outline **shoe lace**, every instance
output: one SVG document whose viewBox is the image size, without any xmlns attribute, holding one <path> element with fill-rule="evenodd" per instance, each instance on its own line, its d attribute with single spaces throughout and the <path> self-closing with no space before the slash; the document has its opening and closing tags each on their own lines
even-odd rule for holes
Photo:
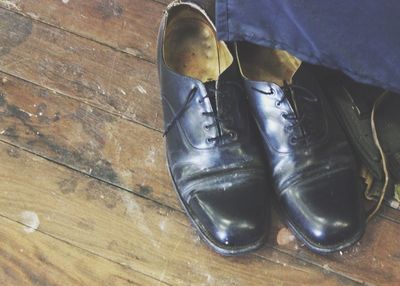
<svg viewBox="0 0 400 286">
<path fill-rule="evenodd" d="M 163 136 L 164 137 L 168 134 L 171 129 L 182 116 L 189 106 L 195 96 L 196 92 L 197 94 L 198 87 L 193 87 L 188 94 L 188 95 L 186 98 L 185 102 L 181 108 L 176 114 L 172 120 L 167 124 L 164 131 Z"/>
<path fill-rule="evenodd" d="M 277 101 L 276 105 L 279 107 L 283 102 L 288 101 L 293 105 L 294 112 L 287 112 L 282 114 L 282 117 L 286 120 L 290 122 L 290 125 L 286 127 L 288 131 L 292 131 L 296 128 L 300 127 L 303 135 L 297 136 L 291 136 L 291 143 L 296 144 L 300 141 L 304 141 L 308 142 L 311 138 L 313 134 L 314 130 L 313 128 L 305 128 L 304 126 L 306 122 L 312 122 L 312 120 L 306 120 L 311 118 L 311 113 L 306 112 L 298 110 L 295 100 L 293 99 L 295 90 L 303 91 L 299 93 L 296 93 L 296 97 L 300 97 L 304 100 L 310 103 L 314 103 L 318 102 L 318 99 L 311 91 L 304 87 L 296 84 L 289 84 L 284 80 L 284 84 L 281 88 L 283 92 L 282 98 Z M 254 87 L 252 89 L 264 94 L 269 95 L 274 94 L 274 89 L 270 88 L 270 90 L 268 91 L 261 90 Z"/>
<path fill-rule="evenodd" d="M 213 108 L 213 111 L 207 112 L 202 112 L 202 116 L 213 117 L 213 123 L 208 125 L 203 126 L 207 130 L 213 127 L 217 127 L 218 131 L 218 135 L 215 137 L 209 137 L 206 139 L 208 143 L 217 142 L 222 142 L 223 139 L 227 138 L 231 138 L 235 137 L 236 133 L 235 131 L 231 131 L 227 133 L 222 133 L 222 129 L 220 124 L 229 120 L 222 118 L 217 115 L 215 108 Z M 193 87 L 189 92 L 184 104 L 174 117 L 166 126 L 163 136 L 164 138 L 168 134 L 171 129 L 183 115 L 187 110 L 194 98 L 198 90 L 198 87 Z M 208 95 L 203 96 L 198 102 L 199 104 L 203 103 L 206 98 L 212 99 L 214 97 L 210 94 L 226 94 L 221 91 L 209 86 L 205 85 L 206 90 Z M 227 81 L 226 84 L 233 84 L 237 85 L 236 83 Z"/>
<path fill-rule="evenodd" d="M 371 116 L 371 126 L 373 138 L 375 144 L 378 149 L 381 156 L 382 162 L 382 167 L 384 175 L 384 185 L 381 190 L 378 200 L 376 204 L 367 214 L 368 215 L 367 220 L 368 221 L 377 213 L 381 206 L 386 195 L 389 184 L 390 179 L 388 163 L 387 158 L 378 135 L 378 132 L 376 126 L 376 113 L 379 106 L 383 102 L 384 98 L 388 96 L 389 92 L 384 92 L 375 102 L 373 108 Z M 374 199 L 368 192 L 368 188 L 365 192 L 366 199 L 372 200 Z"/>
</svg>

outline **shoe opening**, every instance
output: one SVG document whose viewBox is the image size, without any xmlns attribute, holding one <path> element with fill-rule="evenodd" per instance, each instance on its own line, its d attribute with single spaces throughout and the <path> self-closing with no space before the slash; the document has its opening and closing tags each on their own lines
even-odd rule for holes
<svg viewBox="0 0 400 286">
<path fill-rule="evenodd" d="M 226 45 L 222 42 L 217 40 L 215 28 L 211 22 L 203 12 L 188 5 L 179 5 L 172 8 L 168 13 L 168 20 L 164 40 L 164 47 L 163 52 L 164 60 L 168 67 L 180 74 L 194 78 L 204 82 L 217 80 L 220 74 L 228 68 L 233 63 L 233 58 Z"/>
<path fill-rule="evenodd" d="M 236 51 L 240 69 L 243 76 L 248 79 L 256 81 L 260 81 L 271 82 L 281 86 L 286 82 L 291 83 L 293 76 L 301 65 L 301 61 L 287 52 L 283 50 L 274 49 L 253 44 L 246 42 L 238 42 L 237 45 Z"/>
</svg>

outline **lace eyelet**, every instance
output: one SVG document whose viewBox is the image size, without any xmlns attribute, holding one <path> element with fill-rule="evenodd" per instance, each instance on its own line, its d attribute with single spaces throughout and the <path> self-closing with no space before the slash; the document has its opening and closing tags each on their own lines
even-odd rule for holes
<svg viewBox="0 0 400 286">
<path fill-rule="evenodd" d="M 275 106 L 279 108 L 281 107 L 282 103 L 279 101 L 275 101 Z"/>
<path fill-rule="evenodd" d="M 233 131 L 229 132 L 229 137 L 232 138 L 236 138 L 237 137 L 237 133 Z"/>
<path fill-rule="evenodd" d="M 285 125 L 284 130 L 289 133 L 293 131 L 294 129 L 292 125 L 288 125 L 290 126 L 286 126 Z"/>
<path fill-rule="evenodd" d="M 281 117 L 285 119 L 286 121 L 287 117 L 287 113 L 281 113 Z"/>
<path fill-rule="evenodd" d="M 206 143 L 211 144 L 215 141 L 211 138 L 207 138 L 206 141 Z"/>
<path fill-rule="evenodd" d="M 293 137 L 290 137 L 290 144 L 292 145 L 296 145 L 298 142 L 297 138 L 295 136 L 291 136 Z"/>
<path fill-rule="evenodd" d="M 203 127 L 206 131 L 210 130 L 210 127 L 212 126 L 208 125 L 204 125 Z"/>
</svg>

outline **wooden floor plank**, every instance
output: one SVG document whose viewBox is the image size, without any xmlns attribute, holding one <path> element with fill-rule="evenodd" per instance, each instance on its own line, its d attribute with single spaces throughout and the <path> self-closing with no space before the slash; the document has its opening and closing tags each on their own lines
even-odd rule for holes
<svg viewBox="0 0 400 286">
<path fill-rule="evenodd" d="M 161 19 L 163 10 L 173 0 L 102 0 L 80 1 L 63 1 L 41 0 L 41 5 L 37 5 L 37 0 L 4 0 L 0 2 L 0 7 L 17 12 L 27 17 L 56 27 L 136 56 L 154 62 L 156 61 L 156 42 L 159 23 Z M 200 3 L 207 11 L 214 12 L 214 0 L 195 0 L 194 2 Z"/>
<path fill-rule="evenodd" d="M 109 112 L 119 114 L 124 117 L 158 129 L 162 128 L 162 117 L 157 75 L 155 65 L 145 61 L 89 40 L 55 28 L 32 20 L 12 12 L 0 8 L 0 41 L 2 45 L 0 52 L 0 70 L 22 78 L 48 88 L 91 104 Z M 70 1 L 77 3 L 86 1 Z"/>
<path fill-rule="evenodd" d="M 381 215 L 386 218 L 390 220 L 399 224 L 400 224 L 400 211 L 389 207 L 387 206 L 383 206 L 381 211 Z"/>
<path fill-rule="evenodd" d="M 201 243 L 182 213 L 110 186 L 71 170 L 0 142 L 0 158 L 2 165 L 0 172 L 0 214 L 24 225 L 14 226 L 15 230 L 8 232 L 4 227 L 1 233 L 6 242 L 15 240 L 15 245 L 7 245 L 2 249 L 7 255 L 3 262 L 24 260 L 23 264 L 16 261 L 12 267 L 14 273 L 35 270 L 34 263 L 27 258 L 17 258 L 19 249 L 24 249 L 28 255 L 37 255 L 38 250 L 41 256 L 64 260 L 66 265 L 80 266 L 82 273 L 90 267 L 75 263 L 73 257 L 68 256 L 69 250 L 64 257 L 51 251 L 58 251 L 57 242 L 42 242 L 37 237 L 39 231 L 100 256 L 172 285 L 337 285 L 353 285 L 357 283 L 328 271 L 322 271 L 318 268 L 271 249 L 263 249 L 266 259 L 253 254 L 241 257 L 225 258 L 211 252 Z M 106 274 L 91 273 L 100 281 Z M 25 240 L 31 240 L 32 248 L 25 248 Z M 95 265 L 96 271 L 101 271 L 102 267 Z M 70 273 L 70 277 L 75 277 L 75 270 Z M 49 267 L 52 271 L 56 271 L 56 267 Z M 12 279 L 12 274 L 9 278 L 5 272 L 6 279 Z M 15 172 L 17 166 L 19 171 Z"/>
<path fill-rule="evenodd" d="M 41 0 L 42 5 L 37 5 L 35 0 L 23 1 L 6 0 L 0 2 L 0 7 L 16 11 L 27 16 L 19 16 L 0 9 L 0 19 L 5 29 L 0 29 L 0 40 L 7 44 L 0 53 L 0 70 L 20 77 L 24 79 L 90 103 L 110 112 L 115 112 L 127 118 L 157 129 L 162 130 L 162 117 L 156 68 L 154 64 L 145 62 L 116 51 L 119 47 L 118 43 L 111 42 L 114 37 L 132 41 L 132 46 L 125 49 L 135 50 L 134 45 L 145 43 L 151 50 L 153 57 L 150 61 L 155 61 L 156 36 L 159 19 L 165 6 L 155 1 L 149 0 L 126 1 L 122 3 L 113 1 L 72 1 L 66 4 L 61 1 Z M 111 19 L 103 19 L 99 10 L 106 9 L 117 9 L 121 8 L 125 13 Z M 94 36 L 95 42 L 75 35 L 80 33 Z M 51 23 L 52 27 L 31 19 L 39 19 L 46 23 Z M 136 40 L 140 36 L 146 37 L 147 40 Z M 73 34 L 53 27 L 58 27 L 72 32 Z M 113 48 L 104 47 L 105 43 Z M 20 35 L 15 40 L 14 34 Z M 91 25 L 86 22 L 97 23 Z"/>
<path fill-rule="evenodd" d="M 164 142 L 161 133 L 127 121 L 96 108 L 10 76 L 0 73 L 0 138 L 92 176 L 122 187 L 174 207 L 179 207 L 176 197 L 171 191 L 171 182 L 165 167 Z"/>
<path fill-rule="evenodd" d="M 277 216 L 275 212 L 274 223 L 271 231 L 274 235 L 270 237 L 269 244 L 275 248 L 283 251 L 305 261 L 308 261 L 325 269 L 332 270 L 345 276 L 351 277 L 356 280 L 371 285 L 396 285 L 400 279 L 400 251 L 396 237 L 400 237 L 400 229 L 397 224 L 377 216 L 371 220 L 362 239 L 358 243 L 346 250 L 327 255 L 320 255 L 314 254 L 306 249 L 301 243 L 295 240 L 284 245 L 278 245 L 276 240 L 278 232 L 285 227 Z"/>
<path fill-rule="evenodd" d="M 173 1 L 171 0 L 155 0 L 158 2 L 165 4 L 165 5 L 170 3 Z M 154 1 L 152 0 L 147 0 L 150 1 Z"/>
<path fill-rule="evenodd" d="M 125 285 L 166 285 L 158 280 L 154 279 L 113 262 L 66 243 L 34 230 L 25 225 L 0 217 L 0 285 L 6 286 L 17 285 L 35 285 L 70 286 Z M 25 221 L 28 215 L 35 216 L 31 213 L 26 212 Z M 6 185 L 2 184 L 2 188 Z"/>
<path fill-rule="evenodd" d="M 37 0 L 30 0 L 18 1 L 8 0 L 6 1 L 0 1 L 0 6 L 23 14 L 30 18 L 39 20 L 82 36 L 108 45 L 139 57 L 145 58 L 151 61 L 155 62 L 156 37 L 158 29 L 158 25 L 165 5 L 156 1 L 146 0 L 117 0 L 69 1 L 62 1 L 42 0 L 38 6 Z"/>
</svg>

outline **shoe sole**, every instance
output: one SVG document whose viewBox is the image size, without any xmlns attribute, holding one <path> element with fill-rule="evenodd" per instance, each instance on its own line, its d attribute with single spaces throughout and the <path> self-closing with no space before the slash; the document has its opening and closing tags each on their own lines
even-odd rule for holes
<svg viewBox="0 0 400 286">
<path fill-rule="evenodd" d="M 200 237 L 207 246 L 217 253 L 224 256 L 236 256 L 250 252 L 255 250 L 259 248 L 264 245 L 265 241 L 266 241 L 267 235 L 265 235 L 259 240 L 253 244 L 249 245 L 245 247 L 237 248 L 224 248 L 214 242 L 211 238 L 207 236 L 196 222 L 190 211 L 185 204 L 177 188 L 175 181 L 173 177 L 167 159 L 167 167 L 169 175 L 173 183 L 174 189 L 182 206 L 190 220 L 192 225 L 193 225 Z"/>
</svg>

